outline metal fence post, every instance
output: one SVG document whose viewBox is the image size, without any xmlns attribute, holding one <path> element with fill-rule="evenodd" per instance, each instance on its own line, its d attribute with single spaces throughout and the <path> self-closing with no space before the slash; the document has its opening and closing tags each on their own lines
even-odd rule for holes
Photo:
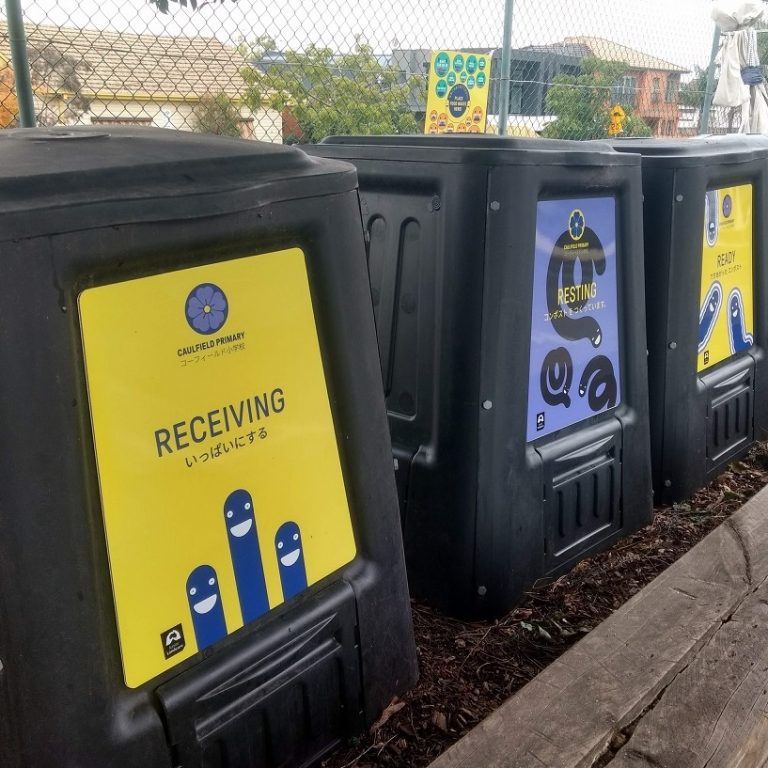
<svg viewBox="0 0 768 768">
<path fill-rule="evenodd" d="M 35 127 L 36 124 L 29 61 L 27 53 L 26 39 L 21 8 L 20 0 L 6 0 L 6 7 L 8 34 L 11 51 L 16 93 L 20 115 L 20 123 L 22 127 Z"/>
<path fill-rule="evenodd" d="M 709 122 L 712 105 L 714 88 L 714 78 L 716 66 L 715 62 L 719 48 L 721 33 L 719 27 L 715 23 L 715 29 L 710 62 L 707 74 L 705 93 L 700 122 L 699 135 L 706 134 L 709 129 Z"/>
<path fill-rule="evenodd" d="M 505 6 L 501 68 L 499 80 L 499 118 L 498 133 L 502 136 L 506 135 L 506 131 L 510 105 L 510 95 L 509 91 L 510 81 L 511 47 L 511 43 L 514 0 L 505 0 Z"/>
</svg>

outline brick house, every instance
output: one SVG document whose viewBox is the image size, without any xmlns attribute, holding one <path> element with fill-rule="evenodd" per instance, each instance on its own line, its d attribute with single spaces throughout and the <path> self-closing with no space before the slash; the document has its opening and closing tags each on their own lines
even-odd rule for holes
<svg viewBox="0 0 768 768">
<path fill-rule="evenodd" d="M 577 47 L 582 50 L 582 58 L 589 56 L 608 61 L 622 62 L 630 68 L 614 88 L 613 102 L 624 106 L 628 106 L 649 125 L 655 136 L 677 137 L 680 118 L 678 99 L 681 76 L 689 71 L 684 68 L 653 56 L 602 38 L 583 37 L 567 37 L 562 44 L 573 50 Z"/>
</svg>

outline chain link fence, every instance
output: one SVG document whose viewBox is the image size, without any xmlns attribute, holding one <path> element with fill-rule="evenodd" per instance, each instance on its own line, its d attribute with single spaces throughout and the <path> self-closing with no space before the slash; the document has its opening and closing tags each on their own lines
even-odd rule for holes
<svg viewBox="0 0 768 768">
<path fill-rule="evenodd" d="M 436 129 L 427 109 L 427 96 L 438 76 L 430 72 L 433 54 L 440 51 L 462 52 L 462 57 L 483 56 L 488 60 L 486 130 L 498 133 L 504 0 L 290 0 L 282 5 L 248 0 L 209 2 L 186 0 L 21 0 L 36 119 L 38 125 L 148 125 L 286 143 L 318 141 L 327 134 L 378 133 L 420 133 Z M 619 134 L 685 137 L 699 133 L 714 28 L 707 0 L 644 0 L 516 0 L 513 5 L 507 134 L 585 139 Z M 7 15 L 0 12 L 0 128 L 18 125 L 19 115 Z M 727 110 L 714 110 L 709 121 L 710 133 L 738 130 L 738 116 Z M 474 78 L 465 71 L 448 72 L 449 79 L 474 86 Z M 465 130 L 463 125 L 437 119 L 441 130 Z"/>
</svg>

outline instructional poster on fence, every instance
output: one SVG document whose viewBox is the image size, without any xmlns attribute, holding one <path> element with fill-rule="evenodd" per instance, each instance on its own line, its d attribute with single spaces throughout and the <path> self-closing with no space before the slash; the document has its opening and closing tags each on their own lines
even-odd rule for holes
<svg viewBox="0 0 768 768">
<path fill-rule="evenodd" d="M 488 85 L 490 77 L 491 59 L 489 55 L 451 51 L 437 51 L 432 54 L 429 78 L 425 130 L 425 134 L 464 133 L 485 133 L 487 117 Z"/>
<path fill-rule="evenodd" d="M 294 248 L 89 289 L 80 294 L 79 307 L 103 514 L 126 686 L 136 687 L 260 617 L 355 558 L 355 545 L 323 370 L 303 251 Z"/>
<path fill-rule="evenodd" d="M 705 221 L 703 239 L 702 275 L 699 311 L 698 358 L 697 371 L 701 372 L 753 346 L 753 190 L 750 184 L 707 191 L 705 198 Z"/>
<path fill-rule="evenodd" d="M 529 378 L 527 440 L 531 441 L 616 407 L 621 401 L 617 277 L 616 211 L 614 197 L 539 201 L 537 212 Z"/>
</svg>

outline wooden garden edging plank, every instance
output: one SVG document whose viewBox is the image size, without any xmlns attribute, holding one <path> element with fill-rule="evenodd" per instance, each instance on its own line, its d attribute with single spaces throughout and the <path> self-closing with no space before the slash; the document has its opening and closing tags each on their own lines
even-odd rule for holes
<svg viewBox="0 0 768 768">
<path fill-rule="evenodd" d="M 606 752 L 615 735 L 635 723 L 659 698 L 742 605 L 757 590 L 762 595 L 768 573 L 768 489 L 763 490 L 727 521 L 555 662 L 433 763 L 430 768 L 585 768 Z M 762 723 L 741 734 L 752 753 L 762 750 Z M 728 640 L 724 634 L 712 647 Z M 746 637 L 743 642 L 756 652 Z M 742 676 L 751 686 L 756 681 Z M 640 736 L 641 721 L 635 733 Z M 631 765 L 643 766 L 642 760 Z"/>
<path fill-rule="evenodd" d="M 637 768 L 641 766 L 693 768 L 723 768 L 741 765 L 746 755 L 753 757 L 752 768 L 763 765 L 768 757 L 768 692 L 765 687 L 768 676 L 768 585 L 764 583 L 745 602 L 727 623 L 723 624 L 690 664 L 667 689 L 656 705 L 638 724 L 629 741 L 609 764 L 610 768 Z"/>
</svg>

